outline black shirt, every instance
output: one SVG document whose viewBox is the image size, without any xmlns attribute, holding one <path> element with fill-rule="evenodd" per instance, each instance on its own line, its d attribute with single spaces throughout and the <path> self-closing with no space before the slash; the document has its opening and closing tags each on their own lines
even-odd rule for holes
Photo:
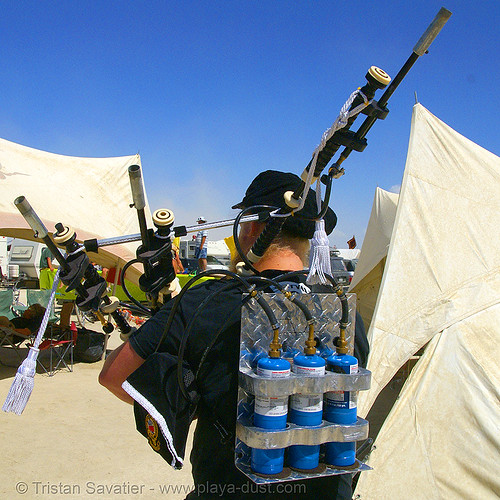
<svg viewBox="0 0 500 500">
<path fill-rule="evenodd" d="M 196 375 L 199 392 L 202 396 L 198 409 L 198 417 L 191 455 L 192 472 L 196 489 L 188 498 L 275 498 L 352 498 L 350 475 L 331 476 L 283 484 L 293 485 L 291 494 L 277 494 L 280 485 L 256 485 L 234 466 L 234 437 L 238 391 L 238 379 L 240 343 L 241 289 L 236 286 L 224 290 L 228 280 L 209 280 L 190 289 L 182 298 L 168 333 L 161 344 L 159 351 L 177 354 L 184 334 L 188 334 L 184 357 Z M 162 336 L 172 305 L 171 300 L 130 338 L 130 343 L 135 352 L 145 359 L 154 352 Z M 363 366 L 369 349 L 362 322 L 356 321 L 356 355 Z M 212 294 L 214 294 L 202 309 L 197 307 Z M 217 341 L 211 346 L 213 339 L 217 335 Z M 225 430 L 230 432 L 229 439 L 225 434 Z"/>
</svg>

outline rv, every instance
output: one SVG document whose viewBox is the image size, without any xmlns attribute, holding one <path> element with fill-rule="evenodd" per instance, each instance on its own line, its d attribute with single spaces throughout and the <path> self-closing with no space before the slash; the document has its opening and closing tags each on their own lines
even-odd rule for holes
<svg viewBox="0 0 500 500">
<path fill-rule="evenodd" d="M 13 239 L 10 244 L 10 249 L 8 252 L 8 278 L 11 280 L 22 277 L 38 279 L 40 274 L 40 260 L 42 249 L 44 245 L 42 243 L 19 239 Z M 2 271 L 5 272 L 2 265 Z"/>
<path fill-rule="evenodd" d="M 230 256 L 230 252 L 224 240 L 214 241 L 207 241 L 207 269 L 228 269 L 231 260 Z M 181 240 L 180 242 L 179 255 L 184 265 L 188 271 L 196 270 L 198 265 L 194 257 L 195 251 L 195 242 L 193 238 L 192 240 Z"/>
</svg>

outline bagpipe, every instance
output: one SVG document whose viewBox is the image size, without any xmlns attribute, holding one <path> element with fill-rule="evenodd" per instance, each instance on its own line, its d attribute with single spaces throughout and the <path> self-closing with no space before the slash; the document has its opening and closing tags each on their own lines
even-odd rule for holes
<svg viewBox="0 0 500 500">
<path fill-rule="evenodd" d="M 121 272 L 121 280 L 126 294 L 136 307 L 148 315 L 154 314 L 160 308 L 158 300 L 160 293 L 167 295 L 172 292 L 176 277 L 172 262 L 172 237 L 181 237 L 199 230 L 233 226 L 233 234 L 237 236 L 238 223 L 256 220 L 267 224 L 247 255 L 241 253 L 236 236 L 235 243 L 242 262 L 239 268 L 241 274 L 259 274 L 253 266 L 263 255 L 281 229 L 288 216 L 301 217 L 300 211 L 310 186 L 319 180 L 326 186 L 325 195 L 317 214 L 312 220 L 320 220 L 328 207 L 333 179 L 344 174 L 343 163 L 353 151 L 363 152 L 367 145 L 366 135 L 377 120 L 384 120 L 389 112 L 387 105 L 390 98 L 419 57 L 426 53 L 429 47 L 451 15 L 447 9 L 442 8 L 414 47 L 411 54 L 392 81 L 388 74 L 380 68 L 372 66 L 365 75 L 366 83 L 351 94 L 331 128 L 327 130 L 302 174 L 299 187 L 293 192 L 285 193 L 284 206 L 249 216 L 246 210 L 234 219 L 189 226 L 174 226 L 174 214 L 170 209 L 155 210 L 152 219 L 155 229 L 148 228 L 145 213 L 146 203 L 140 167 L 134 164 L 128 169 L 133 201 L 132 205 L 137 211 L 140 233 L 103 239 L 93 239 L 78 243 L 76 233 L 59 222 L 52 237 L 25 197 L 17 197 L 14 203 L 35 233 L 49 248 L 61 267 L 60 278 L 69 291 L 74 290 L 77 295 L 76 303 L 81 310 L 94 312 L 101 321 L 105 332 L 112 332 L 113 326 L 105 320 L 103 314 L 111 314 L 122 333 L 126 335 L 130 332 L 130 326 L 118 310 L 118 300 L 107 295 L 105 280 L 97 272 L 85 252 L 89 251 L 98 252 L 99 247 L 137 241 L 142 242 L 136 251 L 136 258 L 126 264 Z M 146 294 L 150 303 L 149 308 L 138 302 L 128 291 L 125 285 L 125 275 L 128 268 L 137 262 L 145 268 L 139 280 L 140 289 Z M 360 114 L 367 116 L 356 132 L 350 129 Z M 337 160 L 330 165 L 327 174 L 321 175 L 341 147 L 344 147 Z M 377 91 L 386 89 L 378 101 L 374 98 Z M 58 247 L 63 247 L 66 251 L 64 256 Z"/>
</svg>

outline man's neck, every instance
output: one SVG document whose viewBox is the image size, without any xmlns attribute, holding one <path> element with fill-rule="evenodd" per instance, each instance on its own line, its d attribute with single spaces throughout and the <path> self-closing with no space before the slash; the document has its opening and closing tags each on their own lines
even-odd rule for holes
<svg viewBox="0 0 500 500">
<path fill-rule="evenodd" d="M 263 271 L 269 269 L 287 271 L 295 271 L 302 270 L 304 267 L 303 263 L 299 256 L 291 251 L 283 249 L 282 251 L 274 252 L 270 255 L 265 255 L 253 266 L 259 271 Z"/>
</svg>

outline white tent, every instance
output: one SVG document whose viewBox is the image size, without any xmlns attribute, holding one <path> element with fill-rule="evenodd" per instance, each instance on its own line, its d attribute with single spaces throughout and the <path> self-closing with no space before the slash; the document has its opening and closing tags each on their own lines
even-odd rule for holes
<svg viewBox="0 0 500 500">
<path fill-rule="evenodd" d="M 372 322 L 368 333 L 371 347 L 368 367 L 372 372 L 372 390 L 360 394 L 359 414 L 366 415 L 380 391 L 404 363 L 423 346 L 428 344 L 423 355 L 412 372 L 378 436 L 369 461 L 374 470 L 361 475 L 356 490 L 358 499 L 432 499 L 497 498 L 500 494 L 500 414 L 499 401 L 500 385 L 498 364 L 500 350 L 500 159 L 459 134 L 418 104 L 414 108 L 407 161 L 386 263 Z"/>
<path fill-rule="evenodd" d="M 132 201 L 128 172 L 128 166 L 141 163 L 139 155 L 108 158 L 83 158 L 58 155 L 38 150 L 0 139 L 0 235 L 26 239 L 36 241 L 33 232 L 13 203 L 18 196 L 24 195 L 51 234 L 54 230 L 55 223 L 61 222 L 66 226 L 71 226 L 76 232 L 79 241 L 94 238 L 100 239 L 138 233 L 139 228 L 136 210 L 128 206 Z M 89 253 L 89 257 L 96 263 L 108 268 L 115 267 L 121 268 L 125 262 L 135 257 L 136 244 L 121 244 L 101 248 L 98 253 Z M 133 266 L 127 274 L 127 279 L 136 283 L 140 274 Z"/>
<path fill-rule="evenodd" d="M 371 213 L 359 258 L 349 291 L 357 294 L 357 309 L 361 315 L 366 329 L 370 326 L 383 273 L 394 223 L 399 194 L 392 193 L 377 187 L 376 190 Z"/>
</svg>

